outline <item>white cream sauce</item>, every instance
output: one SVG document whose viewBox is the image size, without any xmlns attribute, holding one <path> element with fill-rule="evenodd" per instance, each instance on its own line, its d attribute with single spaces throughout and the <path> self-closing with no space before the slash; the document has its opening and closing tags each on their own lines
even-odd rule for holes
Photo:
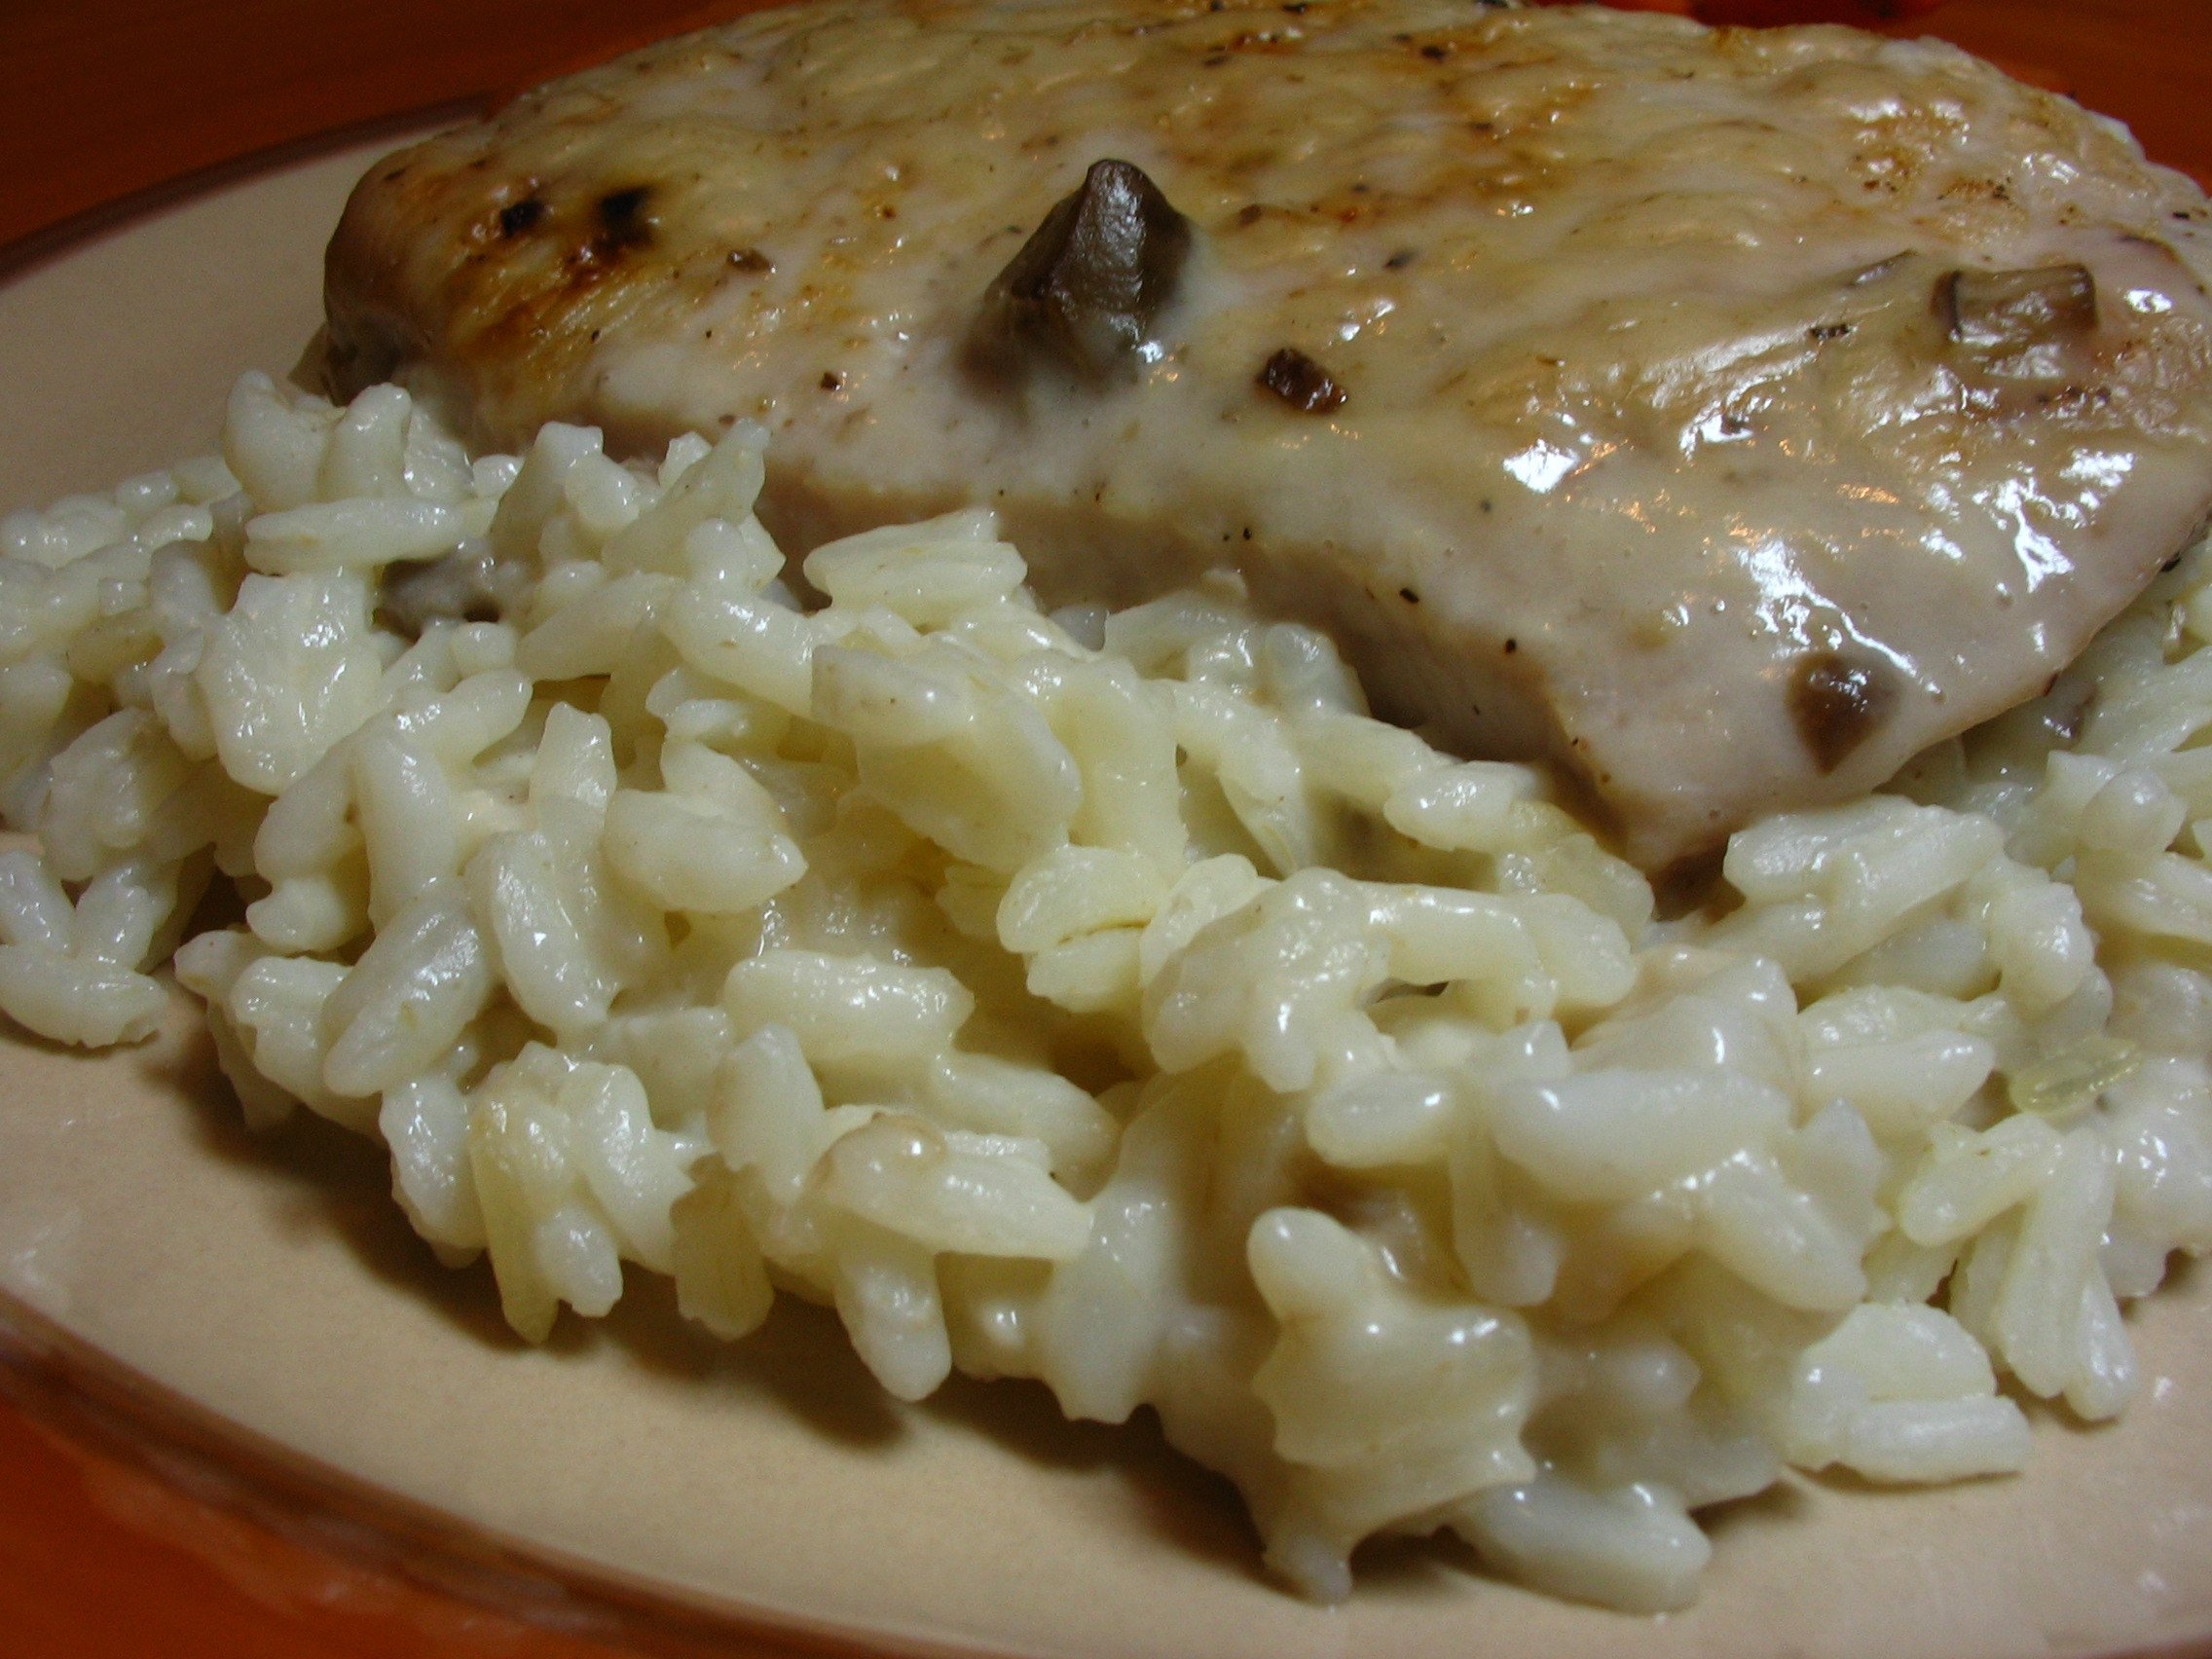
<svg viewBox="0 0 2212 1659">
<path fill-rule="evenodd" d="M 1669 17 L 1399 0 L 1315 0 L 1309 6 L 906 2 L 771 11 L 572 79 L 376 169 L 332 246 L 330 313 L 341 379 L 400 372 L 495 442 L 555 418 L 594 420 L 632 448 L 749 417 L 772 427 L 770 520 L 795 542 L 973 500 L 997 506 L 1049 599 L 1131 600 L 1231 564 L 1267 608 L 1331 627 L 1386 712 L 1473 754 L 1553 753 L 1582 774 L 1633 857 L 1659 868 L 1764 811 L 1862 793 L 1924 746 L 2033 694 L 2182 545 L 2212 504 L 2212 215 L 2193 184 L 2148 164 L 2119 128 L 1950 50 L 1828 28 L 1713 32 Z M 1099 392 L 1041 375 L 1013 390 L 973 374 L 962 355 L 982 294 L 1051 207 L 1103 156 L 1136 163 L 1194 226 L 1195 253 L 1131 384 Z M 2094 277 L 2095 322 L 2002 350 L 1967 348 L 1942 312 L 1947 275 L 2076 266 Z M 1255 384 L 1282 347 L 1315 361 L 1346 394 L 1337 408 L 1302 414 Z"/>
</svg>

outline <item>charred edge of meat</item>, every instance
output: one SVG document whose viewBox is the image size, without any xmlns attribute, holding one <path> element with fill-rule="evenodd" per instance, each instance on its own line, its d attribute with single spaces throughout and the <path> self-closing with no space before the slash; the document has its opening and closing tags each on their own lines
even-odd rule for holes
<svg viewBox="0 0 2212 1659">
<path fill-rule="evenodd" d="M 1002 373 L 1020 371 L 1042 358 L 1093 385 L 1134 374 L 1138 351 L 1174 295 L 1192 241 L 1191 226 L 1141 169 L 1126 162 L 1109 159 L 1092 164 L 1082 187 L 1057 203 L 989 287 L 970 345 L 978 365 Z"/>
<path fill-rule="evenodd" d="M 1300 412 L 1312 414 L 1332 411 L 1346 402 L 1346 392 L 1317 362 L 1293 348 L 1282 348 L 1271 356 L 1256 377 L 1257 384 Z"/>
<path fill-rule="evenodd" d="M 436 560 L 389 565 L 384 570 L 376 617 L 381 624 L 409 639 L 418 639 L 433 622 L 467 623 L 497 622 L 523 606 L 531 584 L 532 572 L 513 561 L 501 561 L 480 544 L 474 548 L 464 547 Z"/>
<path fill-rule="evenodd" d="M 1899 689 L 1895 670 L 1881 660 L 1830 651 L 1816 653 L 1798 660 L 1789 689 L 1788 708 L 1799 735 L 1823 774 L 1832 773 L 1884 724 L 1896 703 Z"/>
<path fill-rule="evenodd" d="M 2084 265 L 2072 264 L 2003 272 L 1951 271 L 1937 279 L 1935 294 L 1936 309 L 1951 339 L 1970 350 L 1984 352 L 2014 350 L 2084 335 L 2095 327 L 2097 316 L 2094 277 Z"/>
</svg>

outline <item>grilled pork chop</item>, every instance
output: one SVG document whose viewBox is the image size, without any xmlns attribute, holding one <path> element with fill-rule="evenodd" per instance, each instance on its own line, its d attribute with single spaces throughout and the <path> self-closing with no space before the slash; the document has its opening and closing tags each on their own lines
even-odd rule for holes
<svg viewBox="0 0 2212 1659">
<path fill-rule="evenodd" d="M 2031 695 L 2189 539 L 2212 502 L 2212 209 L 2113 125 L 1945 47 L 1824 28 L 1715 32 L 1670 17 L 1419 0 L 835 1 L 763 13 L 564 81 L 379 165 L 357 189 L 329 252 L 328 335 L 339 390 L 396 374 L 488 443 L 512 443 L 550 417 L 600 424 L 619 450 L 756 418 L 774 432 L 763 516 L 788 546 L 976 501 L 996 506 L 1047 600 L 1145 598 L 1231 565 L 1265 608 L 1331 630 L 1385 713 L 1474 756 L 1554 755 L 1585 778 L 1629 854 L 1653 869 L 1706 848 L 1757 813 L 1862 793 L 1921 748 Z"/>
</svg>

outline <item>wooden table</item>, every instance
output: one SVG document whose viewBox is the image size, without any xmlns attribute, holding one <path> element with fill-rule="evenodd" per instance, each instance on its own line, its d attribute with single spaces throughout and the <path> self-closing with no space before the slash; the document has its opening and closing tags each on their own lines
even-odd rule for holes
<svg viewBox="0 0 2212 1659">
<path fill-rule="evenodd" d="M 741 0 L 384 0 L 343 7 L 302 0 L 0 0 L 0 55 L 10 90 L 0 101 L 0 265 L 24 258 L 160 191 L 270 151 L 416 110 L 483 108 L 508 92 L 644 41 L 750 9 Z M 387 1563 L 342 1559 L 225 1498 L 192 1494 L 138 1456 L 106 1443 L 53 1397 L 0 1402 L 0 1647 L 13 1659 L 458 1659 L 494 1652 L 509 1659 L 604 1659 L 622 1651 L 702 1651 L 695 1640 L 567 1634 L 454 1600 Z M 2212 0 L 1952 0 L 1932 16 L 1882 24 L 1895 34 L 1937 33 L 2131 123 L 2152 154 L 2212 184 Z M 1660 9 L 1751 16 L 1797 0 L 1641 0 Z M 717 1642 L 723 1655 L 764 1654 L 756 1644 Z"/>
</svg>

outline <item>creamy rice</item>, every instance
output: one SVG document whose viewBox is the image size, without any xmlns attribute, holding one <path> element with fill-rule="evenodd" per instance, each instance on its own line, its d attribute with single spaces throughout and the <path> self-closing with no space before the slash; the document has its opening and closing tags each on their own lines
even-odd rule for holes
<svg viewBox="0 0 2212 1659">
<path fill-rule="evenodd" d="M 809 553 L 802 605 L 755 517 L 764 435 L 680 440 L 656 468 L 608 460 L 595 431 L 549 424 L 522 458 L 471 458 L 394 387 L 339 409 L 248 375 L 233 394 L 222 454 L 0 523 L 0 811 L 38 844 L 0 854 L 0 1008 L 45 1037 L 97 1047 L 148 1036 L 166 1008 L 160 964 L 199 996 L 249 1121 L 266 1125 L 304 1106 L 388 1147 L 396 1200 L 445 1262 L 489 1255 L 509 1322 L 528 1339 L 613 1305 L 626 1262 L 674 1276 L 682 1311 L 728 1339 L 756 1327 L 779 1289 L 833 1306 L 884 1387 L 910 1400 L 963 1372 L 1042 1379 L 1070 1415 L 1116 1421 L 1150 1404 L 1177 1447 L 1237 1481 L 1284 1578 L 1313 1597 L 1342 1598 L 1360 1538 L 1452 1528 L 1500 1571 L 1551 1592 L 1639 1610 L 1686 1604 L 1711 1549 L 1692 1513 L 1804 1468 L 1916 1484 L 2016 1471 L 2032 1451 L 2018 1393 L 2113 1418 L 2136 1381 L 2121 1307 L 2212 1238 L 2212 584 L 2193 552 L 2035 704 L 1919 758 L 1888 794 L 1753 825 L 1729 843 L 1719 903 L 1659 923 L 1647 883 L 1575 822 L 1543 768 L 1458 760 L 1375 719 L 1324 637 L 1254 617 L 1229 581 L 1128 610 L 1040 613 L 986 510 L 870 533 Z M 178 940 L 217 873 L 246 898 L 245 924 Z"/>
</svg>

